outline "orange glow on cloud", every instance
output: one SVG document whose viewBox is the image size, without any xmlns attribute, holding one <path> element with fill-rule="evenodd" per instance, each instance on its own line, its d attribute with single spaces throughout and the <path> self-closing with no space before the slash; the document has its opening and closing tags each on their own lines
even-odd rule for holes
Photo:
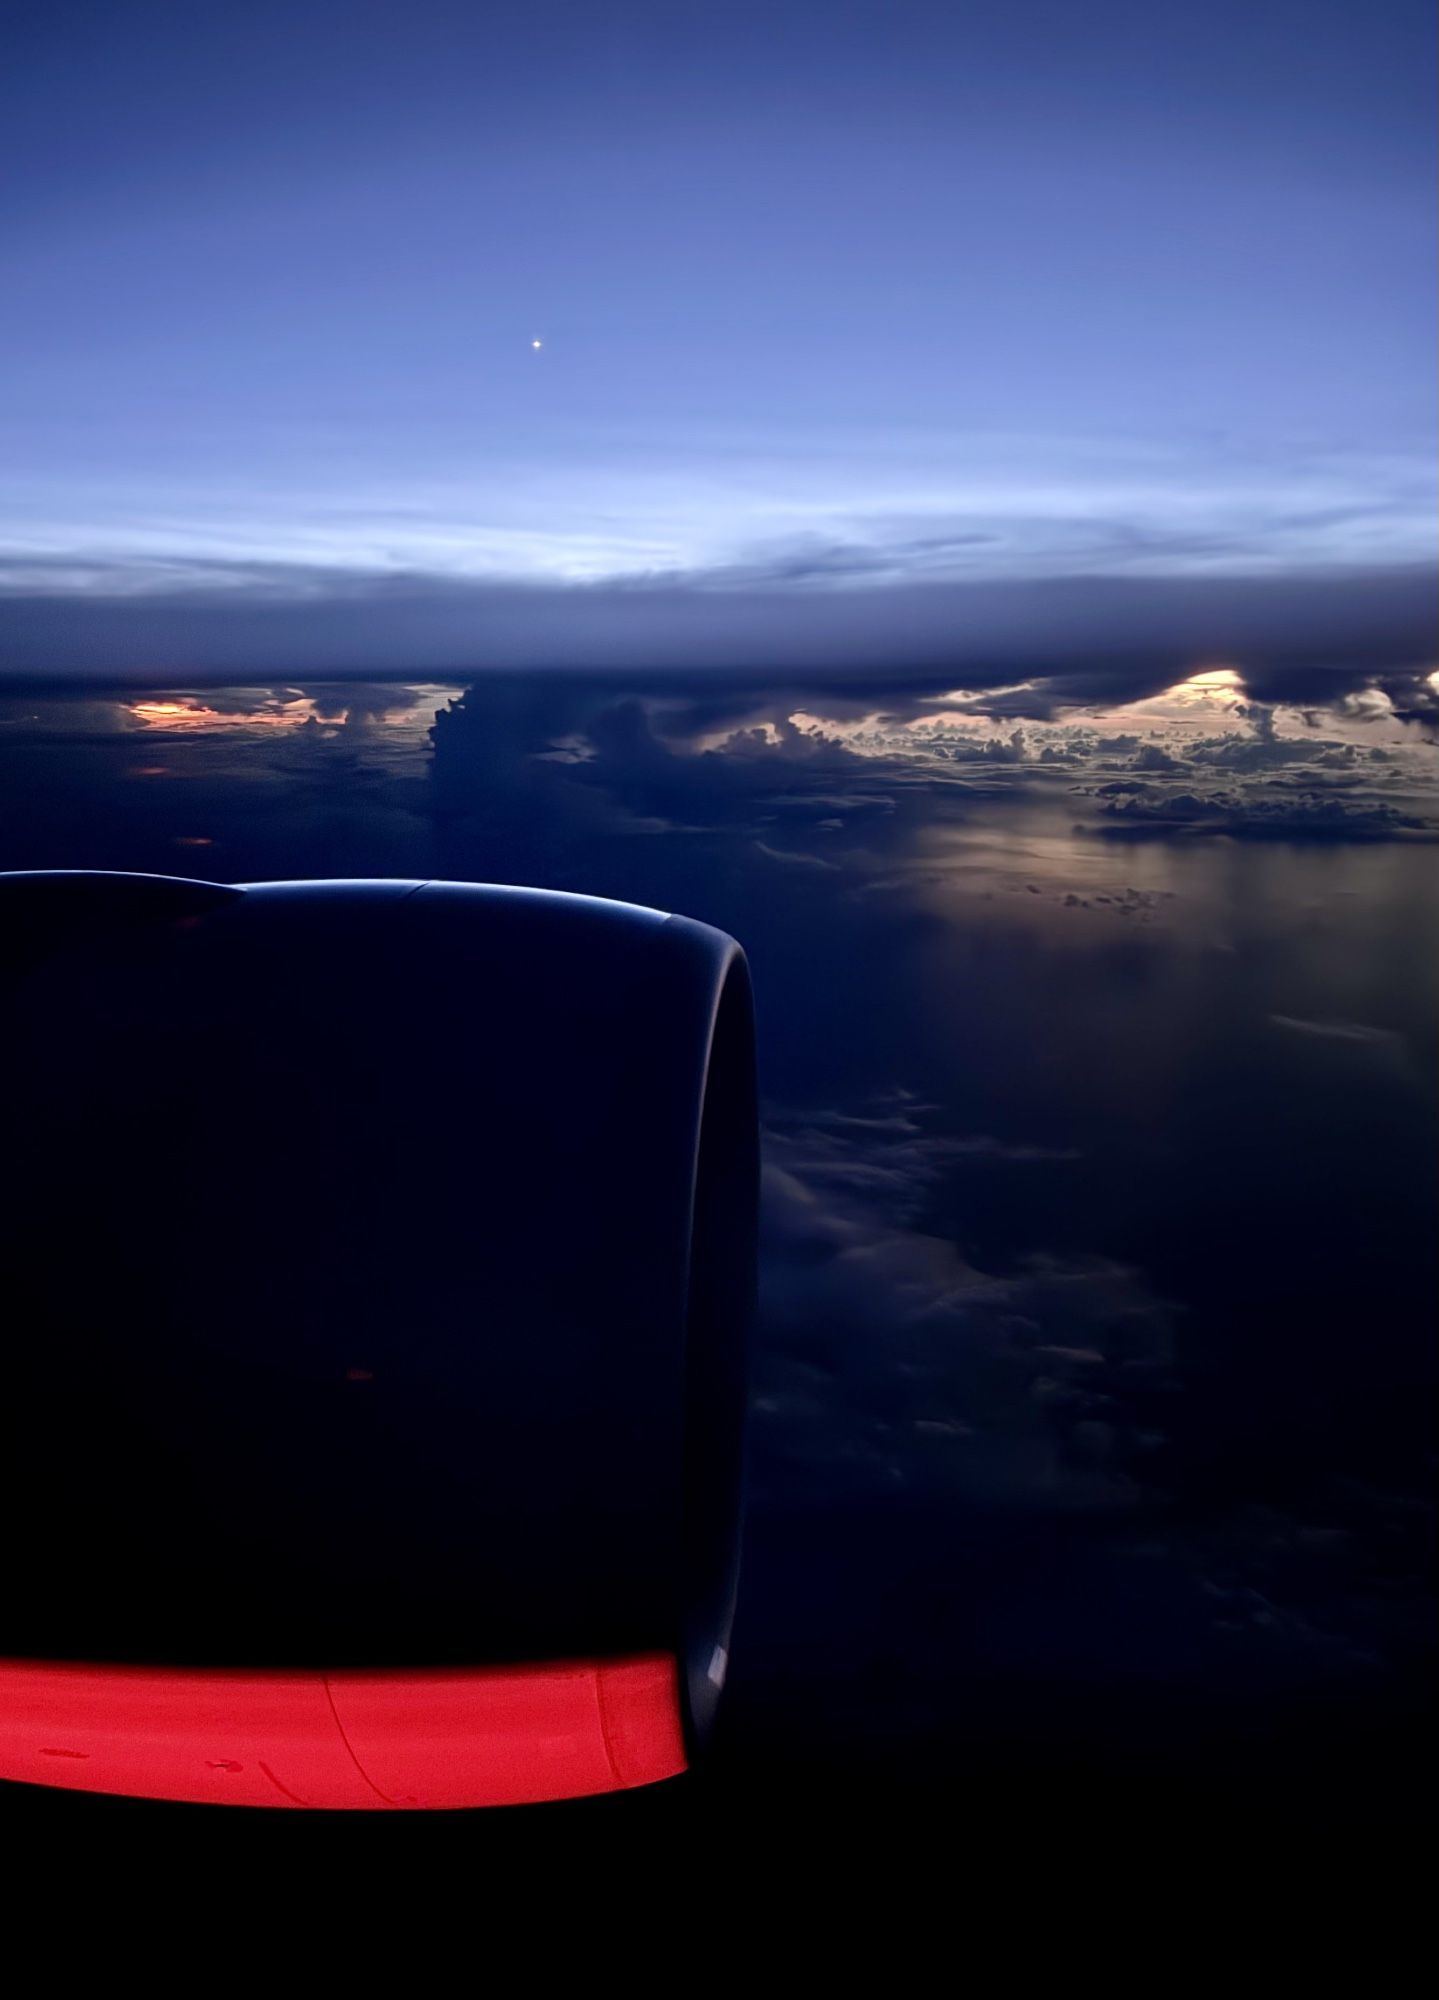
<svg viewBox="0 0 1439 2000">
<path fill-rule="evenodd" d="M 209 731 L 296 730 L 312 723 L 331 735 L 351 722 L 351 704 L 290 688 L 278 693 L 267 690 L 237 688 L 209 697 L 184 691 L 127 700 L 122 711 L 144 730 L 191 734 Z M 361 707 L 360 716 L 368 728 L 384 727 L 401 734 L 423 735 L 439 706 L 457 690 L 445 685 L 427 683 L 395 689 L 395 699 Z M 160 776 L 162 766 L 145 766 L 131 773 L 136 776 Z"/>
<path fill-rule="evenodd" d="M 168 699 L 138 700 L 127 704 L 129 714 L 148 728 L 182 731 L 221 727 L 293 727 L 308 720 L 313 712 L 313 704 L 307 700 L 287 705 L 283 708 L 263 707 L 240 711 L 220 711 L 197 699 Z"/>
</svg>

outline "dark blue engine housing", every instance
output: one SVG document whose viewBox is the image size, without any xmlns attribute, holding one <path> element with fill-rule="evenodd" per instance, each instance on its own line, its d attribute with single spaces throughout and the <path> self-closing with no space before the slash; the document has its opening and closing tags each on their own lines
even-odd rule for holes
<svg viewBox="0 0 1439 2000">
<path fill-rule="evenodd" d="M 448 883 L 307 881 L 240 888 L 159 878 L 73 874 L 0 877 L 8 1086 L 0 1471 L 8 1528 L 0 1652 L 60 1657 L 329 1666 L 548 1659 L 668 1648 L 684 1655 L 691 1734 L 707 1731 L 727 1657 L 737 1567 L 741 1446 L 754 1275 L 757 1154 L 752 1006 L 744 954 L 723 934 L 679 917 L 573 895 Z"/>
</svg>

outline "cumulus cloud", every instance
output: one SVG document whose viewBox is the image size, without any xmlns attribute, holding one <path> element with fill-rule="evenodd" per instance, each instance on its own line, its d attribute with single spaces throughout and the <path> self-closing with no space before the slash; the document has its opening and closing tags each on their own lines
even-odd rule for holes
<svg viewBox="0 0 1439 2000">
<path fill-rule="evenodd" d="M 1268 705 L 1236 703 L 1239 727 L 1200 736 L 1146 719 L 1145 732 L 1103 731 L 1069 722 L 1002 724 L 954 717 L 954 703 L 925 697 L 898 714 L 887 683 L 847 682 L 840 697 L 796 682 L 763 689 L 747 677 L 666 676 L 648 684 L 597 673 L 479 679 L 435 721 L 435 781 L 454 826 L 493 816 L 496 800 L 526 793 L 553 835 L 568 821 L 716 834 L 742 828 L 757 858 L 821 875 L 845 872 L 856 887 L 869 886 L 865 865 L 905 851 L 921 825 L 969 811 L 980 799 L 1044 797 L 1059 784 L 1094 803 L 1089 829 L 1109 839 L 1190 840 L 1223 834 L 1237 839 L 1349 842 L 1426 839 L 1439 830 L 1431 752 L 1420 744 L 1403 753 L 1279 723 Z M 1092 907 L 1115 897 L 1109 884 L 1075 890 L 1072 900 Z"/>
<path fill-rule="evenodd" d="M 1133 793 L 1104 800 L 1105 822 L 1092 830 L 1104 838 L 1196 838 L 1221 834 L 1233 839 L 1353 842 L 1439 838 L 1439 832 L 1429 820 L 1384 801 L 1309 793 L 1293 797 L 1240 795 L 1223 791 L 1202 795 L 1180 790 L 1162 798 Z"/>
</svg>

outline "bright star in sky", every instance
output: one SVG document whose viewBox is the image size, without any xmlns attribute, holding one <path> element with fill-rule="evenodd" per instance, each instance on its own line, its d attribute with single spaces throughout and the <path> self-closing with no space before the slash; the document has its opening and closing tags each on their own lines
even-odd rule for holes
<svg viewBox="0 0 1439 2000">
<path fill-rule="evenodd" d="M 539 350 L 542 346 L 542 341 L 536 337 L 531 342 L 532 349 Z"/>
</svg>

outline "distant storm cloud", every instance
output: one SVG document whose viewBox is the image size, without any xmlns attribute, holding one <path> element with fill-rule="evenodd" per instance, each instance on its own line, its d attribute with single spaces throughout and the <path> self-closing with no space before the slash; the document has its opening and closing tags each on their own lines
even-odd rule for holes
<svg viewBox="0 0 1439 2000">
<path fill-rule="evenodd" d="M 647 674 L 700 668 L 763 676 L 770 695 L 787 674 L 799 691 L 857 695 L 895 708 L 961 687 L 981 714 L 1020 720 L 1147 697 L 1204 665 L 1229 664 L 1261 700 L 1325 705 L 1380 684 L 1400 714 L 1422 723 L 1435 712 L 1432 574 L 1426 565 L 1133 576 L 1065 574 L 1019 580 L 887 581 L 823 589 L 732 573 L 540 587 L 402 572 L 368 572 L 271 564 L 178 565 L 145 575 L 94 565 L 65 589 L 14 562 L 0 566 L 0 673 L 10 678 L 174 676 L 194 680 L 292 674 L 359 678 L 511 668 L 580 669 Z"/>
</svg>

